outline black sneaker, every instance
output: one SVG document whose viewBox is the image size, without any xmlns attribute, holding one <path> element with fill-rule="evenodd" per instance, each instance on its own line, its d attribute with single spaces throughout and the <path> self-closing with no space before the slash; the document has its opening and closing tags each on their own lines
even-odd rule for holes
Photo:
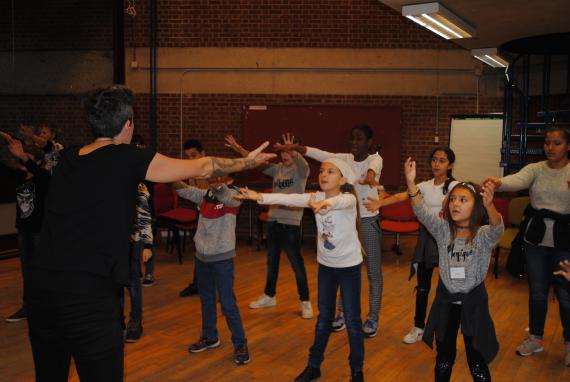
<svg viewBox="0 0 570 382">
<path fill-rule="evenodd" d="M 139 321 L 130 320 L 127 326 L 126 331 L 125 342 L 129 343 L 133 343 L 137 341 L 142 335 L 143 330 L 142 323 Z"/>
<path fill-rule="evenodd" d="M 309 366 L 307 366 L 300 375 L 295 378 L 294 382 L 310 382 L 320 378 L 321 375 L 320 368 L 316 368 Z"/>
<path fill-rule="evenodd" d="M 16 322 L 24 320 L 28 319 L 27 318 L 27 313 L 26 309 L 22 307 L 16 312 L 10 316 L 6 318 L 6 322 Z"/>
<path fill-rule="evenodd" d="M 142 282 L 142 286 L 145 287 L 149 287 L 153 285 L 154 283 L 154 278 L 152 274 L 149 274 L 145 275 Z"/>
<path fill-rule="evenodd" d="M 198 289 L 196 285 L 193 283 L 191 283 L 179 293 L 179 296 L 182 297 L 186 297 L 191 296 L 198 293 Z"/>
<path fill-rule="evenodd" d="M 248 349 L 247 344 L 241 344 L 234 347 L 234 359 L 236 363 L 236 364 L 241 365 L 249 363 L 251 359 Z"/>
<path fill-rule="evenodd" d="M 199 341 L 189 346 L 189 347 L 188 351 L 192 353 L 198 353 L 211 348 L 215 348 L 219 347 L 221 343 L 219 339 L 220 338 L 210 339 L 200 338 Z"/>
<path fill-rule="evenodd" d="M 362 370 L 356 371 L 352 370 L 351 373 L 351 382 L 364 382 L 364 379 Z"/>
</svg>

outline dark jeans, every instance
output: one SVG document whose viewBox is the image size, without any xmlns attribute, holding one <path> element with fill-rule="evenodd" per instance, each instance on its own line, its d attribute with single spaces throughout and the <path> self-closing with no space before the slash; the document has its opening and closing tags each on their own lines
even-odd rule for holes
<svg viewBox="0 0 570 382">
<path fill-rule="evenodd" d="M 21 269 L 23 281 L 23 299 L 22 308 L 26 309 L 26 297 L 25 293 L 27 281 L 29 279 L 28 272 L 28 263 L 33 257 L 38 247 L 39 249 L 39 240 L 40 234 L 38 233 L 23 232 L 19 231 L 18 234 L 19 256 L 21 264 Z"/>
<path fill-rule="evenodd" d="M 319 314 L 316 325 L 314 342 L 309 351 L 309 366 L 319 368 L 324 359 L 324 354 L 332 329 L 332 323 L 335 314 L 337 290 L 340 286 L 341 295 L 343 303 L 345 319 L 349 341 L 350 352 L 349 359 L 350 367 L 354 370 L 362 370 L 364 358 L 364 336 L 362 330 L 360 297 L 361 291 L 361 264 L 346 268 L 332 268 L 319 264 L 318 271 L 318 302 Z"/>
<path fill-rule="evenodd" d="M 121 320 L 122 309 L 120 299 L 121 289 L 111 287 L 112 283 L 110 280 L 99 282 L 99 291 L 97 296 L 68 293 L 58 293 L 46 291 L 29 291 L 28 296 L 28 312 L 29 332 L 36 374 L 36 382 L 67 382 L 71 357 L 73 357 L 79 377 L 82 382 L 97 382 L 102 381 L 119 382 L 123 381 L 123 342 Z"/>
<path fill-rule="evenodd" d="M 128 289 L 130 297 L 131 310 L 130 311 L 130 319 L 134 321 L 141 322 L 142 320 L 142 289 L 140 277 L 141 277 L 141 268 L 140 264 L 141 260 L 141 255 L 144 247 L 141 241 L 132 243 L 130 257 L 130 285 Z"/>
<path fill-rule="evenodd" d="M 436 338 L 437 352 L 435 371 L 435 382 L 445 382 L 450 381 L 453 366 L 456 356 L 456 343 L 461 317 L 461 305 L 451 304 L 450 309 L 445 337 L 442 341 Z M 472 337 L 463 336 L 468 364 L 474 381 L 479 382 L 491 382 L 491 376 L 487 365 L 482 355 L 473 346 Z"/>
<path fill-rule="evenodd" d="M 427 311 L 428 299 L 431 286 L 432 277 L 434 268 L 427 269 L 424 262 L 418 263 L 417 276 L 416 299 L 416 304 L 414 321 L 414 325 L 419 328 L 425 328 L 425 320 Z"/>
<path fill-rule="evenodd" d="M 247 343 L 242 322 L 234 292 L 234 266 L 233 259 L 213 262 L 203 262 L 196 257 L 196 264 L 198 280 L 198 287 L 201 304 L 202 314 L 202 337 L 208 339 L 213 339 L 218 338 L 217 321 L 216 289 L 220 299 L 222 312 L 225 316 L 228 327 L 232 334 L 232 342 L 235 346 Z"/>
<path fill-rule="evenodd" d="M 292 225 L 282 224 L 275 222 L 268 222 L 267 245 L 267 274 L 265 290 L 265 294 L 272 297 L 276 295 L 276 285 L 278 279 L 281 249 L 284 250 L 294 271 L 295 275 L 298 293 L 301 301 L 309 301 L 309 296 L 308 281 L 303 258 L 301 255 L 301 234 L 300 227 Z"/>
<path fill-rule="evenodd" d="M 530 290 L 529 297 L 529 329 L 530 334 L 543 337 L 544 331 L 544 327 L 548 304 L 548 294 L 549 288 L 552 282 L 554 283 L 554 288 L 558 301 L 560 314 L 563 330 L 563 336 L 566 342 L 570 341 L 570 285 L 567 280 L 560 277 L 553 276 L 553 272 L 559 268 L 559 262 L 563 260 L 570 260 L 570 252 L 556 249 L 548 247 L 536 246 L 525 243 L 526 261 L 526 268 Z"/>
</svg>

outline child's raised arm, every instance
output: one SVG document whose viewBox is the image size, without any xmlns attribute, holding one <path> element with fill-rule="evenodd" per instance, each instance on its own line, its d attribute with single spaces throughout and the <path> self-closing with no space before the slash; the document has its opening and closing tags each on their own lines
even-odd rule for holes
<svg viewBox="0 0 570 382">
<path fill-rule="evenodd" d="M 483 184 L 481 195 L 483 200 L 483 204 L 488 213 L 489 221 L 490 225 L 498 225 L 502 223 L 502 218 L 500 214 L 495 207 L 493 203 L 494 191 L 494 187 L 488 184 Z"/>
</svg>

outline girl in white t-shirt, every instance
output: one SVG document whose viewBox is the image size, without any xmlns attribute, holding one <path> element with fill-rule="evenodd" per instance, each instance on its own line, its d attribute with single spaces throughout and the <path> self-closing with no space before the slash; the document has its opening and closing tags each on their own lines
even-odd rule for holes
<svg viewBox="0 0 570 382">
<path fill-rule="evenodd" d="M 424 226 L 420 225 L 419 237 L 416 246 L 410 274 L 410 279 L 416 272 L 417 278 L 415 314 L 414 321 L 414 326 L 411 330 L 403 339 L 403 343 L 412 344 L 421 340 L 425 326 L 428 298 L 431 286 L 431 281 L 434 267 L 438 265 L 438 249 L 435 241 Z M 434 214 L 438 215 L 442 209 L 442 204 L 448 190 L 452 189 L 457 183 L 451 175 L 453 165 L 455 161 L 455 153 L 448 147 L 437 147 L 430 153 L 430 161 L 433 178 L 418 184 L 427 207 Z M 379 200 L 371 198 L 363 204 L 370 210 L 375 211 L 383 207 L 407 200 L 409 196 L 407 192 L 401 192 L 384 199 Z"/>
<path fill-rule="evenodd" d="M 319 175 L 320 192 L 299 194 L 259 193 L 246 188 L 241 190 L 241 198 L 255 200 L 262 204 L 275 204 L 292 207 L 310 207 L 314 210 L 318 234 L 317 252 L 318 270 L 318 302 L 319 314 L 316 325 L 314 342 L 309 351 L 308 365 L 294 381 L 299 382 L 309 382 L 320 377 L 320 366 L 324 359 L 325 348 L 332 330 L 332 323 L 335 315 L 337 290 L 340 286 L 350 347 L 349 361 L 351 369 L 351 382 L 363 381 L 364 337 L 362 330 L 360 297 L 361 289 L 361 265 L 363 260 L 362 249 L 357 227 L 359 219 L 358 202 L 353 186 L 357 179 L 349 164 L 339 158 L 330 158 L 321 163 Z"/>
</svg>

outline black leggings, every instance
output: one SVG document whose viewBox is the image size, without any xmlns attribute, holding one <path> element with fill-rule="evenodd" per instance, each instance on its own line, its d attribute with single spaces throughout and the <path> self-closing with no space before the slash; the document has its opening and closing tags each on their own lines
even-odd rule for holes
<svg viewBox="0 0 570 382">
<path fill-rule="evenodd" d="M 423 262 L 418 263 L 417 276 L 416 299 L 416 305 L 414 321 L 414 325 L 419 328 L 425 328 L 425 321 L 427 310 L 428 301 L 429 293 L 431 288 L 431 284 L 432 276 L 434 268 L 426 268 L 425 263 Z"/>
<path fill-rule="evenodd" d="M 451 304 L 444 342 L 439 342 L 436 337 L 437 355 L 435 367 L 435 382 L 446 381 L 450 381 L 453 366 L 456 356 L 456 343 L 461 317 L 461 305 L 455 304 Z M 471 374 L 475 382 L 484 382 L 491 381 L 491 376 L 487 365 L 481 354 L 473 347 L 472 338 L 467 336 L 463 335 L 467 359 Z"/>
<path fill-rule="evenodd" d="M 74 295 L 40 291 L 35 291 L 29 294 L 29 308 L 28 313 L 30 342 L 31 342 L 37 382 L 66 382 L 68 378 L 71 358 L 73 356 L 80 381 L 100 381 L 119 382 L 123 381 L 123 345 L 121 321 L 121 306 L 119 292 L 123 289 L 117 289 L 98 296 Z"/>
</svg>

